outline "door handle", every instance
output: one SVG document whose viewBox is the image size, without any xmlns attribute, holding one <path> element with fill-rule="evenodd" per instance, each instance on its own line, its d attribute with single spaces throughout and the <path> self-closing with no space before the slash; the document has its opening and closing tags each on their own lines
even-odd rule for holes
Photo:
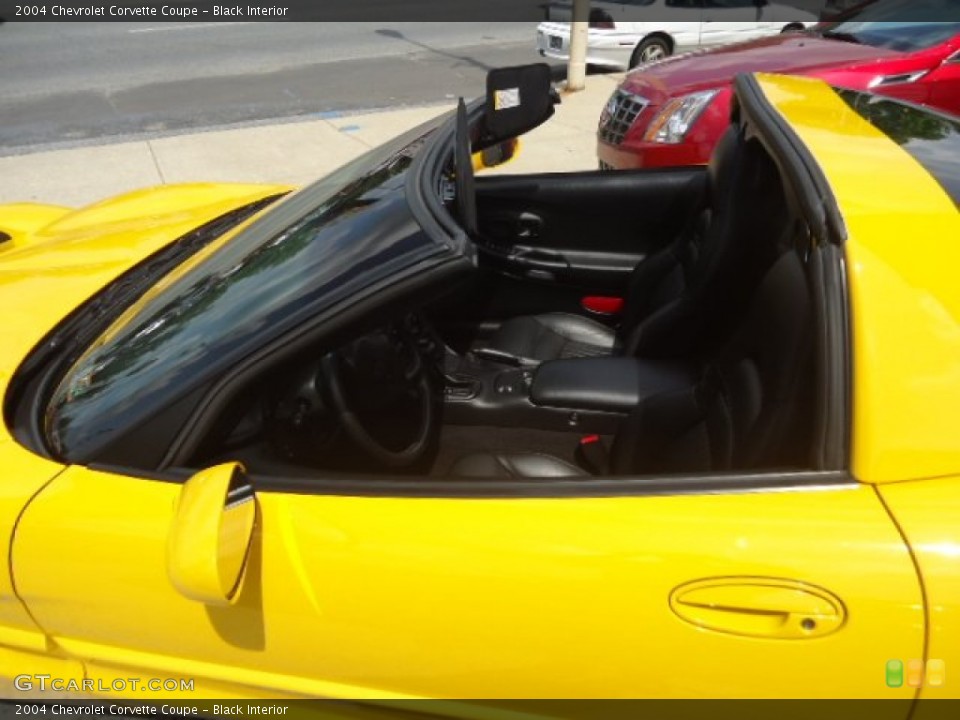
<svg viewBox="0 0 960 720">
<path fill-rule="evenodd" d="M 536 269 L 555 270 L 562 270 L 570 268 L 569 260 L 561 253 L 537 248 L 517 247 L 514 252 L 510 257 L 510 259 L 520 265 Z"/>
<path fill-rule="evenodd" d="M 510 261 L 522 268 L 525 277 L 536 280 L 550 282 L 555 282 L 558 277 L 556 273 L 569 270 L 570 264 L 566 257 L 561 254 L 550 251 L 531 248 L 517 248 L 517 252 L 510 256 Z"/>
<path fill-rule="evenodd" d="M 540 237 L 544 222 L 541 217 L 533 213 L 527 212 L 523 212 L 516 218 L 515 225 L 515 238 L 519 240 L 525 240 L 536 239 Z"/>
<path fill-rule="evenodd" d="M 707 578 L 675 588 L 670 598 L 671 609 L 683 620 L 700 628 L 735 635 L 781 639 L 803 639 L 825 636 L 837 630 L 845 623 L 846 612 L 842 602 L 828 590 L 794 580 L 758 577 Z"/>
</svg>

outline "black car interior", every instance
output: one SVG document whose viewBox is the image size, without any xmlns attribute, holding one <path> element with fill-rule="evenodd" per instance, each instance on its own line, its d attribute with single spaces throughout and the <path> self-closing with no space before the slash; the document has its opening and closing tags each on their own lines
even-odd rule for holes
<svg viewBox="0 0 960 720">
<path fill-rule="evenodd" d="M 474 238 L 484 255 L 484 268 L 491 270 L 473 285 L 471 302 L 458 313 L 451 311 L 441 319 L 460 349 L 497 349 L 491 339 L 505 319 L 560 313 L 561 323 L 576 315 L 584 332 L 595 332 L 605 339 L 613 337 L 611 319 L 597 316 L 595 323 L 582 322 L 584 289 L 601 296 L 623 296 L 627 291 L 634 268 L 674 242 L 701 201 L 707 176 L 703 168 L 675 168 L 634 173 L 607 173 L 585 172 L 508 176 L 481 176 L 476 179 L 479 231 Z"/>
<path fill-rule="evenodd" d="M 308 362 L 293 361 L 240 396 L 194 460 L 197 466 L 231 458 L 260 473 L 283 476 L 308 475 L 320 468 L 333 472 L 511 480 L 811 468 L 817 408 L 818 339 L 809 265 L 812 241 L 784 174 L 760 140 L 735 118 L 706 168 L 516 176 L 472 176 L 465 107 L 460 104 L 457 148 L 448 167 L 458 194 L 447 203 L 477 248 L 477 267 L 466 283 L 437 289 L 435 301 L 403 309 Z M 585 298 L 617 301 L 591 304 Z"/>
</svg>

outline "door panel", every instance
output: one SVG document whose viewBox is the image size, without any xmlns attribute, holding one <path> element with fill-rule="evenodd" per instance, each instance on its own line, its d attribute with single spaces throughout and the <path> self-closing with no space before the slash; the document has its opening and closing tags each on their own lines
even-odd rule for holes
<svg viewBox="0 0 960 720">
<path fill-rule="evenodd" d="M 488 278 L 486 293 L 490 301 L 482 305 L 487 318 L 537 312 L 547 299 L 547 309 L 576 311 L 583 294 L 622 294 L 631 271 L 644 258 L 674 240 L 694 210 L 705 186 L 706 172 L 702 167 L 682 169 L 486 177 L 477 180 L 480 235 L 478 242 L 484 266 L 512 280 L 502 283 L 495 277 Z"/>
<path fill-rule="evenodd" d="M 705 171 L 702 167 L 611 172 L 595 172 L 513 176 L 489 176 L 477 178 L 477 199 L 482 243 L 500 246 L 527 245 L 558 252 L 573 250 L 621 254 L 628 260 L 661 247 L 675 236 L 705 185 Z"/>
<path fill-rule="evenodd" d="M 73 468 L 47 488 L 25 514 L 13 548 L 17 585 L 32 614 L 66 651 L 89 659 L 96 675 L 115 665 L 178 678 L 185 675 L 266 693 L 321 694 L 330 697 L 710 697 L 845 696 L 912 697 L 912 688 L 887 689 L 882 674 L 887 659 L 922 654 L 924 629 L 922 597 L 911 560 L 897 531 L 872 489 L 856 487 L 784 492 L 639 497 L 459 499 L 356 497 L 271 491 L 267 480 L 255 480 L 261 520 L 238 603 L 214 609 L 183 598 L 169 584 L 164 567 L 166 538 L 179 488 L 173 484 Z M 805 612 L 810 593 L 838 599 L 846 615 L 841 627 L 814 637 L 753 636 L 706 629 L 672 611 L 671 599 L 679 588 L 725 578 L 775 585 L 776 593 L 736 593 L 742 602 L 760 602 L 777 612 Z M 286 483 L 309 493 L 309 479 Z M 894 703 L 890 717 L 901 717 L 907 708 Z M 794 598 L 783 587 L 807 589 Z"/>
</svg>

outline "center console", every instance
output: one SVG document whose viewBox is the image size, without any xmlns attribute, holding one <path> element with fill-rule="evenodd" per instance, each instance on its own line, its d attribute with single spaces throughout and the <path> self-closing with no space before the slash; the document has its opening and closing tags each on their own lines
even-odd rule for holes
<svg viewBox="0 0 960 720">
<path fill-rule="evenodd" d="M 606 435 L 615 433 L 620 422 L 646 396 L 691 387 L 696 379 L 693 369 L 675 364 L 624 357 L 582 358 L 548 361 L 535 368 L 518 366 L 509 357 L 495 358 L 466 355 L 448 364 L 444 379 L 444 421 L 454 425 L 520 427 Z"/>
</svg>

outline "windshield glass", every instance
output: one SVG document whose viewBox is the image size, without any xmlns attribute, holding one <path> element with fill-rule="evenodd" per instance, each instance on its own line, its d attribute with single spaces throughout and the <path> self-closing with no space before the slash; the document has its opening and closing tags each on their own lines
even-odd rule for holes
<svg viewBox="0 0 960 720">
<path fill-rule="evenodd" d="M 91 345 L 64 376 L 47 407 L 45 427 L 49 445 L 58 456 L 89 461 L 96 452 L 154 411 L 246 354 L 375 280 L 443 250 L 420 230 L 410 214 L 404 190 L 406 172 L 437 120 L 374 150 L 285 201 L 228 241 L 209 246 L 154 286 Z"/>
<path fill-rule="evenodd" d="M 955 0 L 878 0 L 858 10 L 853 10 L 846 14 L 843 21 L 831 25 L 823 34 L 827 37 L 838 37 L 867 45 L 905 52 L 917 51 L 936 46 L 960 32 L 960 22 L 937 22 L 943 18 L 952 16 L 956 10 Z"/>
<path fill-rule="evenodd" d="M 954 119 L 900 102 L 868 93 L 841 89 L 834 90 L 859 114 L 902 147 L 924 166 L 947 192 L 956 204 L 960 207 L 960 119 Z"/>
</svg>

